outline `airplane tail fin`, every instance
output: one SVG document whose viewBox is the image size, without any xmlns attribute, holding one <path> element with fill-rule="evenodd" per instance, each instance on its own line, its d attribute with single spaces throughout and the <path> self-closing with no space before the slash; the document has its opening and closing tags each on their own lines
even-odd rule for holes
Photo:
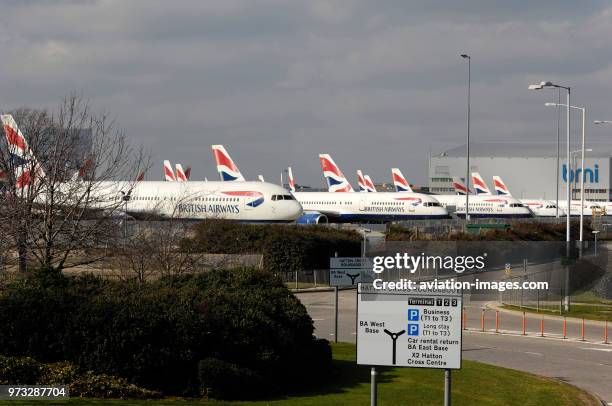
<svg viewBox="0 0 612 406">
<path fill-rule="evenodd" d="M 457 177 L 452 178 L 453 182 L 452 184 L 456 194 L 461 195 L 465 195 L 469 192 L 467 187 L 461 178 Z"/>
<path fill-rule="evenodd" d="M 17 189 L 22 189 L 33 183 L 36 178 L 44 178 L 45 174 L 43 169 L 32 152 L 28 144 L 26 139 L 19 129 L 12 115 L 0 115 L 4 131 L 8 146 L 8 150 L 14 166 Z"/>
<path fill-rule="evenodd" d="M 357 172 L 357 178 L 358 182 L 359 192 L 368 192 L 368 187 L 367 187 L 365 179 L 361 170 L 362 169 L 358 169 Z"/>
<path fill-rule="evenodd" d="M 327 182 L 329 192 L 354 192 L 353 188 L 339 168 L 335 163 L 329 154 L 319 154 L 319 157 L 324 176 Z"/>
<path fill-rule="evenodd" d="M 186 175 L 180 163 L 178 163 L 175 165 L 176 171 L 176 180 L 180 182 L 185 182 L 188 180 Z"/>
<path fill-rule="evenodd" d="M 164 160 L 163 163 L 164 176 L 166 181 L 176 181 L 176 177 L 173 171 L 172 166 L 169 160 Z"/>
<path fill-rule="evenodd" d="M 296 192 L 296 187 L 291 167 L 288 167 L 288 181 L 291 192 Z"/>
<path fill-rule="evenodd" d="M 477 172 L 473 172 L 472 175 L 472 180 L 473 186 L 477 194 L 487 195 L 491 195 L 491 192 L 481 175 Z"/>
<path fill-rule="evenodd" d="M 185 174 L 186 179 L 189 180 L 190 178 L 191 168 L 189 165 L 185 170 L 184 174 Z"/>
<path fill-rule="evenodd" d="M 511 196 L 511 194 L 509 190 L 501 178 L 501 177 L 497 176 L 493 176 L 493 181 L 494 187 L 498 195 L 504 195 Z"/>
<path fill-rule="evenodd" d="M 261 182 L 265 182 L 265 180 L 263 176 L 264 175 L 258 175 L 258 180 Z"/>
<path fill-rule="evenodd" d="M 396 192 L 408 192 L 412 193 L 413 192 L 411 187 L 409 183 L 398 168 L 392 168 L 392 177 Z"/>
<path fill-rule="evenodd" d="M 245 179 L 239 170 L 236 164 L 234 163 L 229 154 L 225 149 L 223 145 L 212 145 L 213 153 L 216 161 L 217 167 L 218 172 L 222 181 L 245 181 Z"/>
<path fill-rule="evenodd" d="M 368 192 L 377 192 L 376 188 L 375 188 L 374 184 L 369 175 L 364 175 L 364 178 Z"/>
</svg>

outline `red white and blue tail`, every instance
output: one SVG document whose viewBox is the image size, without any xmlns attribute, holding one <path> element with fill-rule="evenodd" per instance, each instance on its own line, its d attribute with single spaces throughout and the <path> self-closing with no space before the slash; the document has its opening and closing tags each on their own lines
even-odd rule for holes
<svg viewBox="0 0 612 406">
<path fill-rule="evenodd" d="M 368 192 L 368 190 L 365 179 L 361 170 L 359 168 L 357 171 L 357 178 L 358 182 L 359 192 Z"/>
<path fill-rule="evenodd" d="M 460 177 L 453 177 L 452 180 L 452 184 L 456 194 L 461 195 L 466 195 L 468 192 L 468 188 Z"/>
<path fill-rule="evenodd" d="M 296 192 L 296 188 L 295 181 L 293 175 L 291 166 L 290 168 L 289 166 L 287 170 L 288 174 L 288 182 L 291 192 Z"/>
<path fill-rule="evenodd" d="M 163 167 L 164 177 L 166 181 L 176 181 L 176 177 L 173 171 L 172 166 L 169 160 L 164 160 L 163 163 Z"/>
<path fill-rule="evenodd" d="M 369 175 L 365 174 L 367 175 L 364 175 L 364 178 L 368 192 L 377 192 L 376 188 L 375 188 L 374 184 Z"/>
<path fill-rule="evenodd" d="M 264 175 L 259 174 L 261 175 L 258 175 L 258 180 L 261 182 L 265 182 L 265 180 L 263 176 Z"/>
<path fill-rule="evenodd" d="M 182 167 L 182 165 L 177 163 L 175 166 L 176 170 L 176 180 L 180 182 L 186 182 L 188 179 Z"/>
<path fill-rule="evenodd" d="M 493 182 L 495 190 L 498 195 L 502 195 L 511 196 L 511 194 L 509 190 L 505 184 L 499 176 L 493 176 Z"/>
<path fill-rule="evenodd" d="M 478 172 L 473 172 L 472 175 L 472 183 L 477 195 L 490 195 L 492 194 L 482 177 Z"/>
<path fill-rule="evenodd" d="M 324 176 L 327 182 L 329 192 L 354 192 L 353 188 L 329 154 L 319 154 L 319 157 Z"/>
<path fill-rule="evenodd" d="M 0 119 L 2 123 L 8 146 L 8 150 L 14 169 L 17 189 L 22 189 L 32 184 L 36 178 L 43 178 L 45 174 L 41 165 L 39 164 L 31 150 L 24 136 L 19 129 L 12 115 L 0 115 Z"/>
<path fill-rule="evenodd" d="M 411 188 L 409 183 L 398 168 L 392 168 L 392 177 L 396 192 L 407 192 L 412 193 L 413 191 Z"/>
<path fill-rule="evenodd" d="M 212 145 L 213 152 L 216 162 L 217 166 L 217 170 L 219 174 L 222 181 L 245 181 L 245 179 L 240 172 L 237 166 L 233 161 L 228 153 L 222 145 Z"/>
</svg>

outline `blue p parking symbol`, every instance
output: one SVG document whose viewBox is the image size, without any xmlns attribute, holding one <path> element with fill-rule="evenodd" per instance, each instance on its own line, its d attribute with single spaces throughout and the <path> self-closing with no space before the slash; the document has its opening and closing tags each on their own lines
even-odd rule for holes
<svg viewBox="0 0 612 406">
<path fill-rule="evenodd" d="M 419 310 L 417 309 L 408 309 L 408 321 L 419 321 Z"/>
<path fill-rule="evenodd" d="M 419 334 L 419 325 L 417 324 L 408 324 L 407 329 L 408 335 L 411 336 L 418 336 Z"/>
</svg>

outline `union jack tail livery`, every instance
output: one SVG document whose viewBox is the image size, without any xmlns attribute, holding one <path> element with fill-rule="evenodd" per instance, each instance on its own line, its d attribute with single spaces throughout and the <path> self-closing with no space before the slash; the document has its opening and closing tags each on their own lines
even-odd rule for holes
<svg viewBox="0 0 612 406">
<path fill-rule="evenodd" d="M 461 195 L 465 195 L 469 192 L 467 187 L 461 178 L 457 177 L 452 177 L 453 182 L 452 184 L 456 194 Z"/>
<path fill-rule="evenodd" d="M 176 181 L 176 177 L 173 171 L 172 166 L 168 159 L 163 161 L 163 166 L 164 176 L 166 181 Z"/>
<path fill-rule="evenodd" d="M 359 192 L 368 192 L 368 187 L 367 187 L 365 179 L 361 170 L 359 168 L 357 171 L 357 178 L 358 182 Z"/>
<path fill-rule="evenodd" d="M 181 164 L 177 163 L 175 166 L 176 170 L 176 180 L 180 182 L 186 182 L 188 179 L 183 169 Z"/>
<path fill-rule="evenodd" d="M 265 182 L 265 180 L 263 176 L 264 175 L 258 175 L 258 180 L 261 182 Z"/>
<path fill-rule="evenodd" d="M 410 185 L 402 173 L 399 168 L 392 168 L 392 177 L 396 192 L 406 192 L 413 193 L 413 191 L 410 186 Z"/>
<path fill-rule="evenodd" d="M 233 161 L 223 146 L 224 145 L 212 145 L 213 152 L 217 165 L 217 169 L 219 173 L 221 181 L 245 181 L 245 179 L 240 172 L 237 166 Z"/>
<path fill-rule="evenodd" d="M 290 167 L 289 166 L 287 170 L 288 172 L 288 182 L 291 192 L 296 192 L 296 188 L 294 178 L 292 172 L 292 168 Z"/>
<path fill-rule="evenodd" d="M 511 196 L 511 194 L 509 190 L 502 180 L 501 177 L 497 176 L 493 176 L 493 182 L 495 190 L 498 195 L 502 195 Z"/>
<path fill-rule="evenodd" d="M 343 174 L 339 168 L 335 163 L 329 154 L 319 154 L 319 157 L 324 176 L 327 182 L 329 192 L 353 192 L 354 190 L 351 185 Z"/>
<path fill-rule="evenodd" d="M 191 179 L 190 178 L 191 168 L 192 167 L 188 166 L 185 171 L 185 173 L 184 171 L 187 180 Z"/>
<path fill-rule="evenodd" d="M 490 190 L 481 176 L 478 172 L 473 172 L 472 175 L 472 180 L 473 186 L 476 192 L 476 194 L 485 195 L 490 195 L 492 194 Z"/>
<path fill-rule="evenodd" d="M 377 192 L 376 188 L 375 188 L 374 184 L 369 175 L 364 175 L 364 178 L 367 190 L 369 191 L 367 192 Z"/>
<path fill-rule="evenodd" d="M 23 189 L 33 183 L 34 178 L 43 178 L 45 174 L 41 166 L 36 159 L 29 146 L 24 136 L 19 129 L 12 115 L 0 115 L 4 131 L 8 145 L 8 150 L 14 166 L 16 185 L 18 189 Z"/>
</svg>

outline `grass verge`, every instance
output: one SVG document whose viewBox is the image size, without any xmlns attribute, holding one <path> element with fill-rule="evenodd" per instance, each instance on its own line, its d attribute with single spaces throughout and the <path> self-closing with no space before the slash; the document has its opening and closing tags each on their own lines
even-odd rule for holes
<svg viewBox="0 0 612 406">
<path fill-rule="evenodd" d="M 600 405 L 598 401 L 589 394 L 575 387 L 555 380 L 517 371 L 464 360 L 462 369 L 453 373 L 452 396 L 454 405 L 557 405 Z M 308 393 L 297 394 L 283 398 L 246 402 L 227 402 L 207 400 L 196 400 L 170 399 L 149 401 L 72 399 L 68 401 L 0 401 L 0 405 L 8 405 L 13 406 L 30 404 L 45 405 L 80 405 L 171 406 L 181 405 L 242 406 L 250 405 L 259 406 L 323 406 L 328 405 L 343 406 L 364 405 L 369 404 L 370 378 L 370 371 L 369 367 L 355 365 L 355 345 L 342 343 L 333 346 L 335 372 L 333 377 L 328 384 Z M 443 404 L 443 370 L 404 368 L 381 368 L 378 390 L 379 404 L 387 406 Z"/>
</svg>

